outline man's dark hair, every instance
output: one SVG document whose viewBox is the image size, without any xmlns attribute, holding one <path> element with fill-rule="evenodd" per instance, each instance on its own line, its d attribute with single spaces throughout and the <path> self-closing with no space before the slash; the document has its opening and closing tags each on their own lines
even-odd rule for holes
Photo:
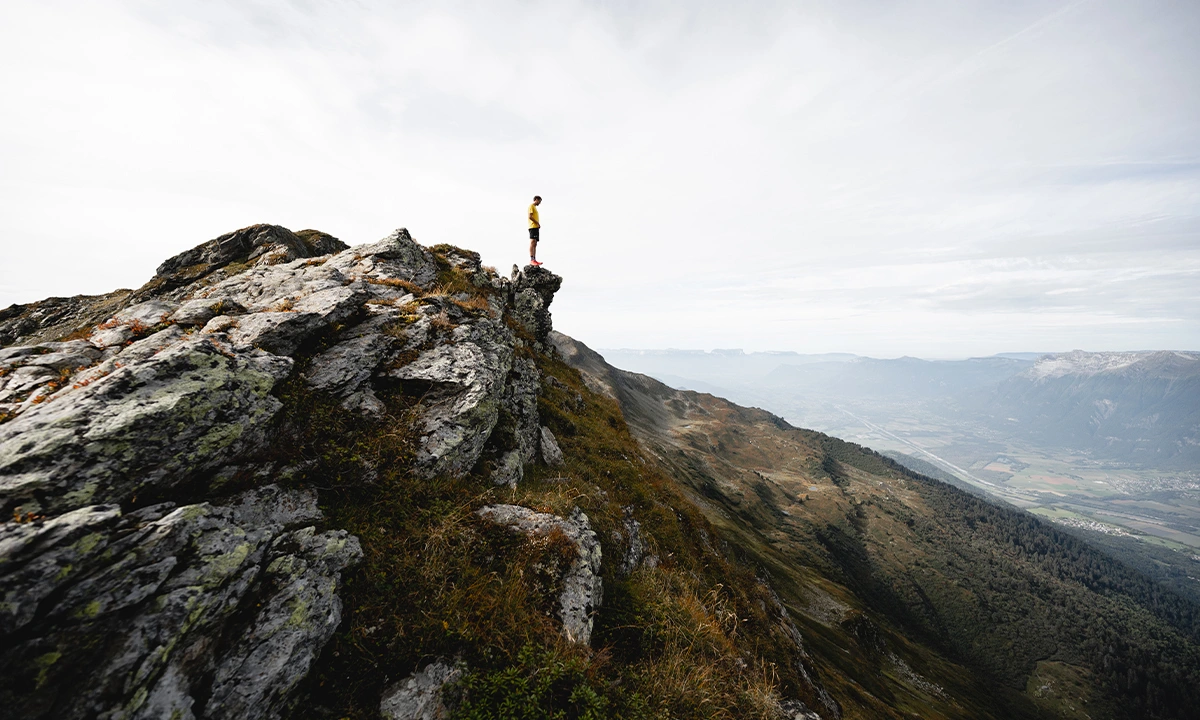
<svg viewBox="0 0 1200 720">
<path fill-rule="evenodd" d="M 542 196 L 537 195 L 535 195 L 533 199 L 536 201 L 543 199 L 540 197 Z"/>
</svg>

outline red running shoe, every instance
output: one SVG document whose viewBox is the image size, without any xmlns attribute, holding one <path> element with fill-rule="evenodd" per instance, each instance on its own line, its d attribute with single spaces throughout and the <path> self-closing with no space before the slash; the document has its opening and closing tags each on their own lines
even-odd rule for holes
<svg viewBox="0 0 1200 720">
<path fill-rule="evenodd" d="M 530 264 L 536 267 L 540 267 L 543 263 L 536 260 L 531 260 Z"/>
</svg>

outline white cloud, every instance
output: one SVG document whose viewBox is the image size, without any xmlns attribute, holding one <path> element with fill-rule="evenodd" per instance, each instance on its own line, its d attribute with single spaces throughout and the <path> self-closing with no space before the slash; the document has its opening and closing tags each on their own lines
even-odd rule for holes
<svg viewBox="0 0 1200 720">
<path fill-rule="evenodd" d="M 523 260 L 523 208 L 530 194 L 545 196 L 543 259 L 567 280 L 553 308 L 559 328 L 598 346 L 744 347 L 924 355 L 974 354 L 1017 349 L 1200 347 L 1196 276 L 1200 258 L 1200 48 L 1200 9 L 1190 3 L 1108 1 L 987 3 L 660 3 L 76 2 L 14 0 L 0 8 L 0 205 L 4 262 L 0 269 L 0 304 L 141 284 L 163 258 L 224 232 L 257 221 L 323 229 L 353 243 L 373 240 L 404 224 L 423 242 L 468 245 L 502 268 Z"/>
</svg>

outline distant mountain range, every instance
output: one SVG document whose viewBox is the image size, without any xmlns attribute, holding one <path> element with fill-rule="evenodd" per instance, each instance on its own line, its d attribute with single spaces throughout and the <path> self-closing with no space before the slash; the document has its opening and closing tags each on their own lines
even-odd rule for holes
<svg viewBox="0 0 1200 720">
<path fill-rule="evenodd" d="M 1180 470 L 1200 468 L 1200 353 L 1172 352 L 1127 353 L 1089 353 L 1079 351 L 1040 358 L 1033 366 L 1000 381 L 995 386 L 961 397 L 962 411 L 990 425 L 1046 445 L 1082 449 L 1098 459 L 1126 462 L 1141 466 Z"/>
<path fill-rule="evenodd" d="M 931 403 L 947 416 L 982 424 L 1003 436 L 1015 435 L 1043 447 L 1084 452 L 1097 459 L 1170 470 L 1200 468 L 1200 353 L 1171 351 L 1145 352 L 1074 352 L 1057 354 L 1013 353 L 964 360 L 878 359 L 847 354 L 747 353 L 725 350 L 711 352 L 670 350 L 652 351 L 602 350 L 604 357 L 616 366 L 651 375 L 676 387 L 720 394 L 786 414 L 786 408 L 771 405 L 791 397 L 819 397 L 833 401 L 870 399 Z"/>
</svg>

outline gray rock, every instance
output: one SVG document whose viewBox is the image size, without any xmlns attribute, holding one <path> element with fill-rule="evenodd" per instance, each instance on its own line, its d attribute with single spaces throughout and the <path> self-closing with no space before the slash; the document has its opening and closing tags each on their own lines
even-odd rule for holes
<svg viewBox="0 0 1200 720">
<path fill-rule="evenodd" d="M 288 354 L 294 351 L 304 339 L 328 327 L 345 319 L 358 310 L 365 299 L 365 292 L 354 288 L 340 286 L 318 290 L 292 302 L 291 309 L 279 312 L 262 311 L 242 317 L 228 335 L 235 348 L 245 348 L 258 347 L 277 354 Z"/>
<path fill-rule="evenodd" d="M 92 365 L 101 358 L 101 350 L 85 342 L 85 347 L 74 349 L 62 350 L 45 354 L 30 356 L 22 363 L 26 366 L 42 366 L 57 370 L 74 370 Z"/>
<path fill-rule="evenodd" d="M 425 477 L 443 473 L 460 477 L 471 469 L 478 459 L 498 420 L 501 394 L 512 360 L 512 347 L 500 341 L 498 325 L 488 319 L 476 322 L 475 342 L 466 338 L 453 344 L 440 345 L 422 354 L 410 364 L 388 371 L 389 376 L 423 389 L 422 437 L 414 468 Z"/>
<path fill-rule="evenodd" d="M 168 326 L 162 330 L 134 342 L 120 350 L 117 356 L 120 365 L 126 366 L 147 360 L 184 337 L 184 332 L 179 326 Z M 118 365 L 113 364 L 109 366 L 115 369 Z"/>
<path fill-rule="evenodd" d="M 243 526 L 279 525 L 287 527 L 314 522 L 321 519 L 322 515 L 317 503 L 317 494 L 315 490 L 304 488 L 285 491 L 276 485 L 272 484 L 246 491 L 223 504 L 232 511 L 234 520 Z"/>
<path fill-rule="evenodd" d="M 452 266 L 471 273 L 478 272 L 481 268 L 481 255 L 476 252 L 459 248 L 453 247 L 445 250 L 442 253 L 445 258 Z"/>
<path fill-rule="evenodd" d="M 124 325 L 130 325 L 139 324 L 147 328 L 156 326 L 165 322 L 178 308 L 177 304 L 155 299 L 133 305 L 115 314 L 110 322 L 118 323 Z"/>
<path fill-rule="evenodd" d="M 141 487 L 151 484 L 170 485 L 221 462 L 227 457 L 260 441 L 267 422 L 281 405 L 270 393 L 273 385 L 289 373 L 292 360 L 255 351 L 227 356 L 204 337 L 188 337 L 142 361 L 115 369 L 111 374 L 33 408 L 0 426 L 0 505 L 38 504 L 41 512 L 63 512 L 86 505 L 126 500 Z"/>
<path fill-rule="evenodd" d="M 312 257 L 323 256 L 340 252 L 347 249 L 347 245 L 336 237 L 320 231 L 308 229 L 299 231 L 295 233 L 307 247 Z"/>
<path fill-rule="evenodd" d="M 214 317 L 224 312 L 224 303 L 207 298 L 199 298 L 185 302 L 170 316 L 169 320 L 180 325 L 202 327 Z"/>
<path fill-rule="evenodd" d="M 123 345 L 134 337 L 134 329 L 128 325 L 117 325 L 119 326 L 106 328 L 102 326 L 94 331 L 89 338 L 94 345 L 99 348 L 105 348 Z"/>
<path fill-rule="evenodd" d="M 45 351 L 44 347 L 37 345 L 31 345 L 27 346 L 13 346 L 0 348 L 0 366 L 6 366 L 16 364 L 14 361 L 30 356 L 38 354 Z"/>
<path fill-rule="evenodd" d="M 200 331 L 204 334 L 215 334 L 224 333 L 238 326 L 238 318 L 227 315 L 218 315 L 206 323 Z"/>
<path fill-rule="evenodd" d="M 524 476 L 524 465 L 534 461 L 539 457 L 540 441 L 537 401 L 540 385 L 540 374 L 534 362 L 530 358 L 518 357 L 513 360 L 510 372 L 505 377 L 497 422 L 489 442 L 493 449 L 495 458 L 492 480 L 496 485 L 506 484 L 514 488 Z"/>
<path fill-rule="evenodd" d="M 512 450 L 503 454 L 496 463 L 491 475 L 491 481 L 495 486 L 504 485 L 515 489 L 524 477 L 524 469 L 521 454 L 518 450 Z"/>
<path fill-rule="evenodd" d="M 378 419 L 383 417 L 387 413 L 387 408 L 370 387 L 365 387 L 346 396 L 340 407 L 352 412 L 357 412 Z"/>
<path fill-rule="evenodd" d="M 640 523 L 633 517 L 633 506 L 628 506 L 623 509 L 623 539 L 626 545 L 626 550 L 619 569 L 620 576 L 626 577 L 632 573 L 641 563 L 646 551 L 645 542 L 640 531 Z"/>
<path fill-rule="evenodd" d="M 232 498 L 229 505 L 153 506 L 121 518 L 115 506 L 86 508 L 14 531 L 5 528 L 0 578 L 6 591 L 19 582 L 22 605 L 0 625 L 0 670 L 8 673 L 30 664 L 44 668 L 45 684 L 31 690 L 12 711 L 26 717 L 113 718 L 193 717 L 198 693 L 208 695 L 204 718 L 280 717 L 294 689 L 340 621 L 342 608 L 336 594 L 342 570 L 362 557 L 357 540 L 342 531 L 316 532 L 312 526 L 290 531 L 286 528 L 319 517 L 314 493 L 265 487 Z M 9 641 L 14 616 L 21 620 L 22 634 L 15 644 Z M 72 678 L 69 693 L 61 693 L 52 680 L 60 676 Z M 106 648 L 104 662 L 91 662 L 91 647 Z M 224 650 L 219 642 L 222 635 L 235 640 Z"/>
<path fill-rule="evenodd" d="M 17 368 L 0 380 L 4 381 L 3 388 L 0 392 L 0 402 L 6 402 L 16 399 L 33 389 L 58 377 L 58 373 L 52 369 L 44 366 L 28 365 Z"/>
<path fill-rule="evenodd" d="M 324 255 L 345 250 L 346 246 L 335 238 L 315 231 L 302 231 L 296 234 L 280 226 L 259 224 L 228 233 L 169 259 L 159 266 L 154 280 L 135 294 L 135 300 L 194 284 L 237 261 L 247 262 L 261 259 L 269 264 L 275 264 Z"/>
<path fill-rule="evenodd" d="M 369 272 L 379 278 L 407 280 L 423 287 L 429 286 L 436 280 L 438 270 L 432 254 L 426 249 L 414 241 L 406 229 L 400 228 L 382 240 L 372 244 L 356 246 L 337 256 L 329 263 L 335 267 L 342 267 L 348 262 L 357 263 L 365 259 L 369 260 Z"/>
<path fill-rule="evenodd" d="M 40 301 L 23 305 L 13 305 L 0 311 L 0 345 L 31 345 L 75 333 L 101 323 L 111 317 L 113 312 L 128 304 L 131 290 L 118 290 L 108 294 L 96 296 L 53 297 Z"/>
<path fill-rule="evenodd" d="M 121 517 L 120 508 L 115 505 L 98 505 L 81 508 L 54 518 L 27 523 L 5 523 L 0 526 L 0 617 L 0 637 L 7 636 L 31 621 L 40 603 L 54 591 L 69 581 L 86 560 L 93 557 L 106 546 L 103 530 Z"/>
<path fill-rule="evenodd" d="M 802 702 L 798 700 L 787 700 L 780 703 L 780 711 L 784 720 L 821 720 L 821 716 L 811 710 Z"/>
<path fill-rule="evenodd" d="M 205 709 L 205 718 L 278 717 L 295 689 L 341 621 L 341 601 L 337 593 L 341 570 L 358 561 L 362 555 L 358 540 L 343 530 L 318 534 L 310 527 L 280 537 L 272 544 L 270 561 L 265 568 L 263 583 L 276 589 L 246 632 L 218 663 L 215 669 L 211 696 Z"/>
<path fill-rule="evenodd" d="M 355 327 L 347 337 L 312 359 L 305 376 L 306 382 L 312 388 L 325 391 L 344 398 L 359 392 L 374 374 L 378 366 L 392 355 L 392 351 L 399 343 L 398 339 L 384 332 L 389 323 L 395 322 L 397 313 L 382 313 Z M 365 398 L 360 398 L 353 404 L 361 407 Z"/>
<path fill-rule="evenodd" d="M 559 598 L 559 615 L 563 625 L 563 634 L 571 642 L 589 644 L 595 611 L 602 601 L 603 589 L 600 573 L 602 555 L 600 545 L 585 513 L 577 507 L 568 519 L 514 505 L 491 505 L 476 511 L 479 516 L 496 524 L 510 527 L 514 531 L 533 536 L 544 536 L 558 529 L 575 544 L 578 554 L 562 578 L 563 588 Z"/>
<path fill-rule="evenodd" d="M 380 707 L 381 714 L 385 720 L 446 720 L 451 715 L 443 696 L 443 687 L 458 681 L 462 675 L 462 669 L 442 662 L 436 662 L 428 665 L 422 670 L 388 687 L 384 692 Z"/>
<path fill-rule="evenodd" d="M 534 362 L 530 358 L 522 357 L 514 360 L 512 368 L 506 383 L 507 389 L 504 402 L 505 408 L 513 419 L 513 431 L 516 448 L 519 452 L 523 463 L 533 462 L 539 457 L 542 442 L 537 401 L 540 390 L 540 374 Z"/>
<path fill-rule="evenodd" d="M 562 278 L 547 270 L 534 266 L 527 266 L 513 278 L 513 315 L 534 337 L 538 342 L 544 344 L 549 334 L 553 329 L 549 307 L 555 294 L 561 286 Z"/>
<path fill-rule="evenodd" d="M 552 467 L 557 467 L 563 465 L 565 461 L 563 454 L 552 432 L 548 427 L 542 426 L 540 430 L 540 447 L 543 460 L 546 464 Z"/>
</svg>

